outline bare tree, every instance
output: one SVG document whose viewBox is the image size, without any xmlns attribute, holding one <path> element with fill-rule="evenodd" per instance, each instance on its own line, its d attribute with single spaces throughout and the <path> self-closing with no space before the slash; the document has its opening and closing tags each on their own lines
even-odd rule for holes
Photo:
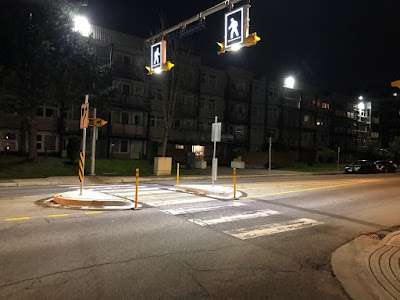
<svg viewBox="0 0 400 300">
<path fill-rule="evenodd" d="M 161 74 L 153 74 L 152 79 L 153 82 L 160 87 L 160 94 L 162 103 L 163 127 L 164 127 L 161 156 L 165 158 L 169 138 L 172 128 L 177 108 L 177 105 L 185 92 L 190 87 L 192 79 L 189 70 L 193 56 L 193 42 L 189 39 L 181 39 L 178 32 L 175 32 L 168 35 L 165 39 L 167 43 L 167 61 L 171 61 L 176 66 L 169 71 L 162 72 Z"/>
</svg>

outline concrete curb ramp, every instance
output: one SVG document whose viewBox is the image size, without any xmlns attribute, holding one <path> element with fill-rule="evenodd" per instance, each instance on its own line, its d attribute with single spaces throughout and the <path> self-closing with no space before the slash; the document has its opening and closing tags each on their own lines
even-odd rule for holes
<svg viewBox="0 0 400 300">
<path fill-rule="evenodd" d="M 90 190 L 84 190 L 81 196 L 79 190 L 62 193 L 54 196 L 54 202 L 61 205 L 68 206 L 80 207 L 90 209 L 104 209 L 111 210 L 115 209 L 119 210 L 124 209 L 130 209 L 134 208 L 134 204 L 132 201 L 99 192 Z"/>
<path fill-rule="evenodd" d="M 219 199 L 233 199 L 233 188 L 231 187 L 226 187 L 214 185 L 215 186 L 209 185 L 175 185 L 174 188 L 181 191 L 191 193 L 197 194 Z M 236 198 L 237 198 L 241 196 L 240 192 L 236 191 Z"/>
<path fill-rule="evenodd" d="M 335 274 L 342 284 L 348 294 L 354 299 L 381 299 L 400 300 L 400 231 L 388 235 L 381 241 L 375 240 L 367 236 L 362 236 L 356 239 L 336 250 L 332 256 L 332 266 Z"/>
</svg>

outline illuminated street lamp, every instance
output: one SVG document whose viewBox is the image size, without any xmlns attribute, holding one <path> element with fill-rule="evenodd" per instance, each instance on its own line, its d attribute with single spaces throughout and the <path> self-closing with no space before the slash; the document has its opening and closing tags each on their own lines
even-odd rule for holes
<svg viewBox="0 0 400 300">
<path fill-rule="evenodd" d="M 75 32 L 79 32 L 82 36 L 89 37 L 89 36 L 91 33 L 91 26 L 87 18 L 83 16 L 78 15 L 74 17 L 74 30 Z"/>
<path fill-rule="evenodd" d="M 288 76 L 290 77 L 285 78 L 284 83 L 284 87 L 288 88 L 293 89 L 295 84 L 295 80 L 292 76 Z"/>
</svg>

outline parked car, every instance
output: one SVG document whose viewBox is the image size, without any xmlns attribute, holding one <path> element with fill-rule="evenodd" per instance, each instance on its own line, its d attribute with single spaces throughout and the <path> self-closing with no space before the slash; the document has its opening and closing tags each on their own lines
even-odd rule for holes
<svg viewBox="0 0 400 300">
<path fill-rule="evenodd" d="M 345 167 L 345 172 L 346 174 L 353 173 L 377 173 L 378 171 L 377 167 L 376 166 L 373 162 L 366 160 L 358 160 Z"/>
<path fill-rule="evenodd" d="M 393 172 L 397 172 L 397 165 L 392 162 L 393 161 L 381 160 L 379 160 L 374 162 L 374 165 L 375 163 L 377 170 L 378 168 L 378 172 L 386 173 Z"/>
</svg>

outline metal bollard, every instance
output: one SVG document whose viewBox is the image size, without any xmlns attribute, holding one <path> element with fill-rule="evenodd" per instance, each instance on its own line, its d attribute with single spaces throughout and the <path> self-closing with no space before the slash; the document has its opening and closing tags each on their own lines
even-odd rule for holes
<svg viewBox="0 0 400 300">
<path fill-rule="evenodd" d="M 139 170 L 137 167 L 136 172 L 136 181 L 135 196 L 135 209 L 137 208 L 138 194 L 138 188 L 139 174 Z"/>
<path fill-rule="evenodd" d="M 177 181 L 176 185 L 179 185 L 179 168 L 180 164 L 178 162 L 177 165 Z"/>
<path fill-rule="evenodd" d="M 234 199 L 236 199 L 236 168 L 233 168 L 233 179 L 234 195 Z"/>
</svg>

